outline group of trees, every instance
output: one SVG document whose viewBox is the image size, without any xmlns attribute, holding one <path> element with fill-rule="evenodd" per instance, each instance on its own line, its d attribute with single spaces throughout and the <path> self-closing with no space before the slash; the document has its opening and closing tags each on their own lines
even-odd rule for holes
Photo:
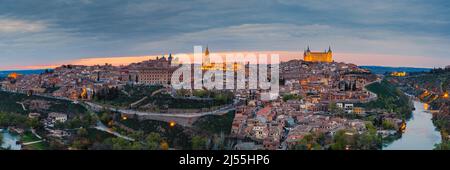
<svg viewBox="0 0 450 170">
<path fill-rule="evenodd" d="M 333 142 L 331 145 L 331 149 L 334 150 L 343 150 L 347 149 L 358 150 L 380 150 L 382 147 L 382 137 L 377 134 L 376 126 L 375 128 L 371 123 L 367 123 L 366 125 L 367 131 L 361 134 L 355 133 L 354 132 L 346 133 L 349 131 L 342 130 L 338 131 L 333 137 Z"/>
<path fill-rule="evenodd" d="M 86 115 L 82 115 L 76 116 L 73 118 L 64 123 L 56 123 L 55 126 L 56 128 L 63 129 L 74 129 L 82 127 L 86 127 L 84 128 L 90 127 L 95 125 L 98 119 L 97 118 L 97 117 L 90 114 L 84 114 Z"/>
<path fill-rule="evenodd" d="M 210 98 L 215 100 L 215 102 L 226 104 L 226 103 L 230 103 L 234 97 L 234 95 L 233 93 L 229 91 L 213 90 L 193 90 L 192 93 L 192 95 L 197 97 L 204 98 Z M 186 95 L 186 90 L 180 90 L 178 93 L 182 95 Z"/>
<path fill-rule="evenodd" d="M 234 111 L 232 111 L 224 115 L 208 115 L 200 118 L 196 121 L 195 121 L 193 125 L 195 128 L 210 134 L 221 134 L 219 133 L 229 134 L 231 131 L 231 126 L 234 119 Z"/>
<path fill-rule="evenodd" d="M 440 144 L 435 144 L 435 150 L 450 150 L 450 141 L 449 134 L 444 130 L 441 131 L 441 137 L 442 135 L 443 139 Z"/>
<path fill-rule="evenodd" d="M 95 93 L 94 92 L 93 98 L 97 100 L 111 100 L 115 99 L 119 96 L 120 92 L 119 88 L 117 87 L 114 87 L 110 88 L 103 88 Z"/>
<path fill-rule="evenodd" d="M 435 74 L 446 73 L 450 72 L 450 67 L 445 67 L 447 68 L 435 68 L 431 70 L 430 71 L 431 74 Z"/>
<path fill-rule="evenodd" d="M 383 129 L 388 130 L 396 130 L 396 125 L 392 122 L 385 120 L 384 121 L 383 119 L 382 124 Z"/>
<path fill-rule="evenodd" d="M 106 150 L 104 149 L 123 150 L 168 150 L 169 148 L 169 144 L 165 138 L 163 137 L 158 133 L 156 133 L 152 132 L 142 138 L 142 136 L 134 139 L 136 140 L 134 141 L 130 141 L 123 138 L 118 137 L 114 137 L 106 138 L 103 142 L 99 143 L 98 142 L 94 143 L 93 144 L 90 149 L 95 149 L 93 150 L 99 149 Z"/>
<path fill-rule="evenodd" d="M 311 134 L 305 135 L 294 147 L 293 149 L 298 150 L 321 150 L 326 143 L 326 137 L 324 133 L 313 133 Z"/>
<path fill-rule="evenodd" d="M 450 150 L 450 141 L 444 141 L 439 144 L 435 144 L 435 150 Z"/>
<path fill-rule="evenodd" d="M 282 96 L 283 100 L 283 101 L 294 100 L 301 100 L 302 98 L 302 96 L 295 94 L 287 94 Z"/>
<path fill-rule="evenodd" d="M 34 128 L 40 125 L 37 119 L 28 119 L 27 116 L 19 114 L 11 113 L 6 113 L 0 112 L 0 127 L 17 126 L 15 127 L 26 128 Z"/>
<path fill-rule="evenodd" d="M 200 136 L 193 136 L 191 140 L 192 145 L 192 149 L 195 150 L 204 150 L 208 149 L 207 147 L 208 139 L 204 137 Z"/>
<path fill-rule="evenodd" d="M 333 136 L 327 135 L 323 133 L 312 133 L 304 136 L 292 149 L 299 150 L 320 150 L 324 149 L 339 150 L 344 150 L 348 149 L 355 150 L 380 150 L 382 147 L 382 138 L 377 133 L 376 127 L 371 124 L 372 123 L 367 123 L 366 126 L 367 129 L 364 133 L 360 134 L 351 130 L 340 130 L 336 132 Z"/>
<path fill-rule="evenodd" d="M 377 94 L 378 98 L 377 100 L 364 104 L 363 108 L 364 107 L 370 109 L 375 109 L 375 108 L 387 110 L 388 111 L 397 113 L 400 118 L 407 119 L 411 116 L 413 107 L 411 102 L 408 96 L 407 96 L 393 85 L 385 79 L 380 83 L 373 83 L 367 87 L 367 89 Z"/>
</svg>

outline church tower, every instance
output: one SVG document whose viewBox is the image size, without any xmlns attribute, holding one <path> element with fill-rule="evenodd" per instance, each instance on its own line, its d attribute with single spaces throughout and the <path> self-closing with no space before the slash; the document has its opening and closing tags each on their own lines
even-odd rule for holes
<svg viewBox="0 0 450 170">
<path fill-rule="evenodd" d="M 170 52 L 168 59 L 169 65 L 170 65 L 173 59 L 172 54 Z"/>
<path fill-rule="evenodd" d="M 210 54 L 208 46 L 207 45 L 204 55 L 203 63 L 206 64 L 210 64 L 210 59 L 209 54 Z"/>
</svg>

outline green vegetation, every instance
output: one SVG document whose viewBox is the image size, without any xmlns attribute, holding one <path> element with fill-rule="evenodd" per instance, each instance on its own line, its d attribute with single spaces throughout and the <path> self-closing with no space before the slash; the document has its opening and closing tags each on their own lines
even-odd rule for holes
<svg viewBox="0 0 450 170">
<path fill-rule="evenodd" d="M 73 129 L 83 127 L 90 127 L 95 125 L 97 121 L 97 117 L 90 114 L 84 114 L 86 115 L 82 115 L 76 116 L 73 118 L 64 123 L 56 123 L 55 126 L 56 128 L 63 129 Z"/>
<path fill-rule="evenodd" d="M 303 97 L 296 94 L 287 94 L 282 97 L 283 99 L 283 101 L 294 100 L 301 100 L 302 98 Z"/>
<path fill-rule="evenodd" d="M 23 101 L 27 98 L 26 95 L 22 94 L 5 92 L 4 91 L 0 91 L 0 99 L 1 97 L 0 104 L 0 112 L 17 113 L 26 114 L 21 105 L 16 102 L 19 102 Z"/>
<path fill-rule="evenodd" d="M 409 98 L 405 94 L 390 83 L 386 80 L 382 80 L 381 83 L 376 82 L 371 84 L 366 87 L 369 91 L 376 93 L 378 95 L 378 99 L 375 101 L 373 101 L 362 105 L 367 109 L 382 109 L 393 112 L 397 113 L 400 118 L 408 119 L 411 117 L 412 109 L 412 104 Z"/>
<path fill-rule="evenodd" d="M 82 115 L 87 113 L 87 110 L 82 105 L 78 104 L 74 104 L 70 102 L 66 101 L 60 101 L 62 102 L 58 102 L 51 105 L 49 109 L 49 112 L 55 112 L 68 113 L 78 115 Z"/>
<path fill-rule="evenodd" d="M 437 113 L 433 114 L 433 118 L 432 119 L 434 124 L 437 128 L 438 129 L 442 131 L 440 132 L 449 132 L 450 130 L 450 114 L 442 112 L 443 113 Z M 448 105 L 449 107 L 450 105 L 450 104 Z"/>
<path fill-rule="evenodd" d="M 443 141 L 443 142 L 439 144 L 435 144 L 435 150 L 450 150 L 450 141 Z"/>
<path fill-rule="evenodd" d="M 224 115 L 210 115 L 199 118 L 193 125 L 196 129 L 201 130 L 207 132 L 211 134 L 222 134 L 220 133 L 229 134 L 231 131 L 231 127 L 234 117 L 234 111 L 230 111 L 230 112 Z"/>
<path fill-rule="evenodd" d="M 34 134 L 33 135 L 30 131 L 26 131 L 21 137 L 21 142 L 25 143 L 30 142 L 38 141 L 42 139 L 37 138 Z M 48 144 L 45 142 L 39 142 L 41 143 L 37 143 L 30 145 L 25 146 L 24 149 L 31 150 L 44 150 L 48 149 Z"/>
<path fill-rule="evenodd" d="M 3 100 L 0 100 L 0 112 L 26 114 L 30 112 L 40 112 L 38 113 L 47 112 L 45 113 L 54 112 L 58 112 L 74 114 L 84 114 L 88 111 L 84 107 L 79 104 L 75 104 L 69 101 L 55 99 L 38 96 L 28 96 L 24 94 L 17 93 L 13 93 L 2 91 L 0 91 L 0 98 Z M 50 107 L 47 109 L 31 110 L 27 107 L 27 111 L 23 110 L 23 106 L 17 102 L 23 102 L 28 100 L 38 100 L 47 101 L 50 103 Z"/>
<path fill-rule="evenodd" d="M 0 127 L 16 126 L 17 127 L 24 128 L 29 127 L 29 123 L 27 123 L 28 121 L 27 117 L 23 115 L 19 114 L 11 113 L 6 113 L 0 112 Z"/>
<path fill-rule="evenodd" d="M 194 95 L 202 99 L 191 99 L 182 97 L 176 98 L 173 97 L 168 94 L 156 93 L 158 94 L 153 94 L 154 92 L 163 88 L 162 86 L 130 85 L 126 85 L 122 91 L 117 88 L 104 89 L 94 95 L 94 101 L 101 104 L 116 107 L 128 108 L 133 103 L 142 99 L 145 99 L 139 104 L 132 107 L 137 108 L 144 105 L 150 104 L 154 107 L 152 111 L 157 111 L 171 109 L 193 109 L 210 108 L 232 103 L 234 96 L 234 94 L 230 92 L 217 91 L 197 90 L 193 92 Z M 177 93 L 181 96 L 185 96 L 188 94 L 188 90 L 178 90 Z"/>
<path fill-rule="evenodd" d="M 378 136 L 376 129 L 371 123 L 367 123 L 366 128 L 367 126 L 367 131 L 361 134 L 359 134 L 353 131 L 345 130 L 340 130 L 335 133 L 332 137 L 328 136 L 323 133 L 314 133 L 306 135 L 291 149 L 298 150 L 320 150 L 324 149 L 339 150 L 344 150 L 348 149 L 355 150 L 380 150 L 382 146 L 382 141 L 381 136 Z"/>
<path fill-rule="evenodd" d="M 396 130 L 395 125 L 395 124 L 389 121 L 384 120 L 383 119 L 382 124 L 383 129 L 388 130 Z"/>
<path fill-rule="evenodd" d="M 153 94 L 152 93 L 164 87 L 160 86 L 156 86 L 140 85 L 126 85 L 123 89 L 113 88 L 105 88 L 94 94 L 94 98 L 93 96 L 95 102 L 107 105 L 118 107 L 128 107 L 133 103 L 147 96 L 149 97 Z"/>
<path fill-rule="evenodd" d="M 104 149 L 123 150 L 165 150 L 169 149 L 169 144 L 164 140 L 166 139 L 162 137 L 157 133 L 151 133 L 148 135 L 143 139 L 134 141 L 129 141 L 125 139 L 117 137 L 113 137 L 107 138 L 101 143 L 95 143 L 92 147 L 91 149 L 101 149 L 106 150 Z"/>
<path fill-rule="evenodd" d="M 309 134 L 304 136 L 294 147 L 293 149 L 298 150 L 319 150 L 323 149 L 323 145 L 325 145 L 326 141 L 326 139 L 325 134 L 321 133 L 312 133 L 314 134 Z"/>
<path fill-rule="evenodd" d="M 112 149 L 112 146 L 110 142 L 110 139 L 114 137 L 114 136 L 110 134 L 96 129 L 86 128 L 80 128 L 78 129 L 73 131 L 74 135 L 70 139 L 69 146 L 73 149 L 82 149 L 87 150 L 85 149 L 99 150 L 103 149 L 104 150 Z"/>
<path fill-rule="evenodd" d="M 195 150 L 203 150 L 207 149 L 207 141 L 208 139 L 204 137 L 200 136 L 193 136 L 191 140 L 192 145 L 192 149 Z"/>
<path fill-rule="evenodd" d="M 36 136 L 29 131 L 26 131 L 21 137 L 21 142 L 25 143 L 30 142 L 36 141 L 40 140 L 40 139 L 36 137 Z"/>
<path fill-rule="evenodd" d="M 106 117 L 102 115 L 108 115 L 108 121 L 104 122 L 101 117 L 100 119 L 104 124 L 108 124 L 108 122 L 112 120 L 117 123 L 129 128 L 130 129 L 124 129 L 119 126 L 113 126 L 113 129 L 122 134 L 135 138 L 139 138 L 143 140 L 145 139 L 145 135 L 148 135 L 152 133 L 156 133 L 160 135 L 168 145 L 172 148 L 176 148 L 180 149 L 185 148 L 189 148 L 191 144 L 190 143 L 190 132 L 185 132 L 185 128 L 177 125 L 173 127 L 169 127 L 169 123 L 160 121 L 150 120 L 140 120 L 135 117 L 130 117 L 126 120 L 121 119 L 119 114 L 107 113 L 105 112 L 98 116 Z M 133 130 L 130 132 L 129 130 Z"/>
<path fill-rule="evenodd" d="M 230 104 L 232 100 L 225 97 L 221 95 L 219 95 L 213 100 L 204 100 L 200 101 L 195 99 L 175 98 L 173 98 L 167 95 L 168 96 L 161 96 L 154 98 L 149 99 L 155 106 L 159 106 L 163 107 L 160 109 L 166 109 L 170 108 L 175 109 L 194 109 L 209 108 L 221 106 L 226 104 Z"/>
<path fill-rule="evenodd" d="M 337 107 L 336 103 L 332 102 L 328 104 L 328 110 L 333 114 L 343 116 L 345 112 L 342 108 Z"/>
<path fill-rule="evenodd" d="M 160 96 L 159 100 L 153 103 L 160 105 L 165 105 L 169 108 L 182 109 L 189 109 L 210 108 L 220 106 L 233 103 L 234 95 L 232 92 L 228 91 L 206 90 L 193 90 L 192 95 L 201 99 L 174 98 L 170 96 Z M 186 90 L 178 90 L 177 93 L 180 96 L 186 96 L 187 94 Z"/>
<path fill-rule="evenodd" d="M 435 144 L 435 148 L 433 149 L 438 150 L 450 150 L 450 140 L 449 136 L 450 137 L 448 133 L 444 130 L 442 130 L 441 133 L 442 138 L 442 142 L 438 144 Z"/>
<path fill-rule="evenodd" d="M 360 134 L 343 130 L 338 131 L 333 137 L 333 142 L 331 145 L 331 149 L 334 150 L 343 150 L 347 149 L 358 150 L 380 150 L 382 147 L 382 137 L 377 134 L 377 130 L 376 129 L 371 123 L 367 123 L 366 125 L 367 131 L 362 134 Z"/>
</svg>

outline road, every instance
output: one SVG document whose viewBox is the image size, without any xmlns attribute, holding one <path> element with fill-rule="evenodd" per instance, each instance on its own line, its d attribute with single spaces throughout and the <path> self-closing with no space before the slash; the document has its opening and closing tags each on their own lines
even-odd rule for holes
<svg viewBox="0 0 450 170">
<path fill-rule="evenodd" d="M 369 97 L 368 101 L 372 101 L 377 99 L 378 98 L 377 94 L 374 93 L 368 90 L 366 87 L 374 83 L 381 83 L 381 79 L 379 80 L 378 80 L 365 84 L 363 89 L 368 92 L 370 93 L 370 97 Z"/>
<path fill-rule="evenodd" d="M 96 125 L 95 129 L 106 132 L 120 138 L 122 138 L 129 141 L 135 141 L 135 139 L 122 135 L 120 133 L 113 131 L 109 128 L 104 125 L 100 122 L 97 122 L 97 127 Z"/>
<path fill-rule="evenodd" d="M 184 118 L 193 118 L 200 117 L 208 115 L 221 115 L 228 112 L 232 110 L 234 110 L 234 106 L 238 103 L 238 101 L 234 101 L 234 103 L 213 111 L 206 112 L 192 113 L 168 113 L 148 112 L 143 112 L 134 110 L 126 109 L 119 109 L 111 107 L 104 106 L 90 102 L 85 102 L 91 109 L 99 111 L 99 110 L 106 109 L 124 114 L 142 116 L 159 116 L 163 117 Z"/>
<path fill-rule="evenodd" d="M 45 140 L 39 140 L 37 141 L 30 142 L 24 143 L 22 143 L 23 146 L 30 145 L 42 142 Z"/>
</svg>

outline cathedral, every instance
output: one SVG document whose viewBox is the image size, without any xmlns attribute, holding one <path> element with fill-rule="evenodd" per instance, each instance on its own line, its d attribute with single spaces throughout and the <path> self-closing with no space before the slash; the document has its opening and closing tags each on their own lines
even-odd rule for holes
<svg viewBox="0 0 450 170">
<path fill-rule="evenodd" d="M 222 61 L 222 63 L 219 63 L 211 62 L 210 56 L 210 52 L 208 46 L 207 46 L 202 59 L 202 64 L 201 68 L 203 71 L 212 70 L 220 70 L 225 71 L 229 70 L 232 71 L 236 71 L 240 69 L 241 68 L 239 64 L 235 63 L 229 63 L 226 61 Z M 228 63 L 230 67 L 226 67 Z"/>
<path fill-rule="evenodd" d="M 327 52 L 326 50 L 323 52 L 311 52 L 309 46 L 308 47 L 306 51 L 304 51 L 304 61 L 311 62 L 331 62 L 333 61 L 332 57 L 332 53 L 331 48 L 330 46 Z"/>
</svg>

